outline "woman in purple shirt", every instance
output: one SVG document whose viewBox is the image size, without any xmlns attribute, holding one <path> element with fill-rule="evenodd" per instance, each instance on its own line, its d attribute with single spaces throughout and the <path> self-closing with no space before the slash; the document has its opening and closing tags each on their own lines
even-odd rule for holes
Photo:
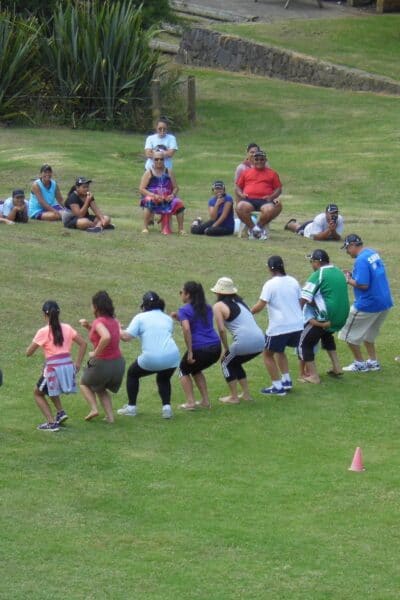
<svg viewBox="0 0 400 600">
<path fill-rule="evenodd" d="M 211 306 L 206 303 L 204 291 L 201 284 L 193 281 L 187 281 L 180 292 L 184 305 L 173 315 L 181 324 L 187 350 L 181 360 L 180 367 L 180 379 L 186 398 L 186 403 L 180 406 L 185 410 L 193 410 L 200 407 L 210 408 L 207 385 L 203 371 L 210 366 L 218 361 L 221 355 L 221 345 L 219 337 L 213 326 L 213 314 Z M 201 395 L 201 402 L 195 402 L 193 380 Z"/>
</svg>

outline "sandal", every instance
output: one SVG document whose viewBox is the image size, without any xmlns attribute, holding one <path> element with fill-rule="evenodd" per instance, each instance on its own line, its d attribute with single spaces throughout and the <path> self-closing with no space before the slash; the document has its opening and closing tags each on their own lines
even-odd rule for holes
<svg viewBox="0 0 400 600">
<path fill-rule="evenodd" d="M 84 421 L 89 421 L 99 416 L 99 413 L 97 412 L 90 412 L 84 419 L 86 420 Z"/>
<path fill-rule="evenodd" d="M 328 370 L 327 373 L 330 376 L 335 378 L 339 378 L 343 376 L 343 372 L 337 372 L 333 370 Z"/>
<path fill-rule="evenodd" d="M 196 408 L 202 409 L 201 408 L 207 409 L 211 409 L 211 405 L 210 403 L 206 404 L 201 403 L 203 402 L 197 401 L 195 403 Z"/>
<path fill-rule="evenodd" d="M 141 233 L 144 234 L 148 234 L 149 232 L 148 228 L 144 228 Z"/>
<path fill-rule="evenodd" d="M 188 411 L 194 411 L 197 409 L 197 405 L 195 404 L 193 405 L 185 403 L 179 406 L 180 409 Z"/>
<path fill-rule="evenodd" d="M 290 223 L 298 221 L 296 220 L 298 219 L 292 218 L 285 224 L 284 229 L 284 230 L 288 230 L 288 227 Z"/>
</svg>

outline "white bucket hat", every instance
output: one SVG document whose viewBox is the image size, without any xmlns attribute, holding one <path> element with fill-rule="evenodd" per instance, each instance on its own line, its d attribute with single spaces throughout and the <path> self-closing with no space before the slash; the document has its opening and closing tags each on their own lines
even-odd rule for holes
<svg viewBox="0 0 400 600">
<path fill-rule="evenodd" d="M 217 282 L 211 289 L 211 291 L 217 294 L 233 295 L 237 293 L 237 289 L 234 285 L 232 279 L 225 277 L 221 277 Z"/>
</svg>

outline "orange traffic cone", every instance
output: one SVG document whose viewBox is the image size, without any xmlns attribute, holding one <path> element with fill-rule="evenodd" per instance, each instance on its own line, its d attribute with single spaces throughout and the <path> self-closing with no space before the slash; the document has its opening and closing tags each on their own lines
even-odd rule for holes
<svg viewBox="0 0 400 600">
<path fill-rule="evenodd" d="M 171 217 L 169 214 L 163 213 L 162 216 L 161 220 L 162 226 L 162 234 L 167 235 L 172 234 L 172 231 L 170 225 L 170 221 Z"/>
<path fill-rule="evenodd" d="M 362 453 L 361 448 L 357 447 L 355 451 L 352 463 L 348 470 L 358 472 L 364 471 L 365 467 L 363 466 Z"/>
</svg>

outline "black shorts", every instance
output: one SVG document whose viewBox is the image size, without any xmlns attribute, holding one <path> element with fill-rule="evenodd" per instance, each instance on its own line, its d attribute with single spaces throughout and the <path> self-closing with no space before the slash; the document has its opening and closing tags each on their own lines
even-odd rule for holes
<svg viewBox="0 0 400 600">
<path fill-rule="evenodd" d="M 267 200 L 247 198 L 242 200 L 252 205 L 254 211 L 260 211 L 262 206 L 269 204 L 273 204 L 275 203 L 271 200 Z"/>
<path fill-rule="evenodd" d="M 279 353 L 283 353 L 287 346 L 296 348 L 299 344 L 300 338 L 302 331 L 293 332 L 271 336 L 265 336 L 265 349 L 274 352 Z"/>
<path fill-rule="evenodd" d="M 327 351 L 332 351 L 336 350 L 336 346 L 333 334 L 325 329 L 307 324 L 304 329 L 303 333 L 301 335 L 298 347 L 298 354 L 300 359 L 309 362 L 313 361 L 315 356 L 314 349 L 320 340 L 322 348 Z"/>
<path fill-rule="evenodd" d="M 87 219 L 93 223 L 95 221 L 96 217 L 93 215 L 88 215 L 84 217 L 77 217 L 74 215 L 68 215 L 67 217 L 63 217 L 63 221 L 64 227 L 69 228 L 76 228 L 77 226 L 77 222 L 79 218 L 83 218 Z"/>
<path fill-rule="evenodd" d="M 193 350 L 193 357 L 195 361 L 193 364 L 187 363 L 187 352 L 183 355 L 179 368 L 179 376 L 188 375 L 194 375 L 206 369 L 218 361 L 221 355 L 221 347 L 220 343 L 215 345 Z"/>
</svg>

